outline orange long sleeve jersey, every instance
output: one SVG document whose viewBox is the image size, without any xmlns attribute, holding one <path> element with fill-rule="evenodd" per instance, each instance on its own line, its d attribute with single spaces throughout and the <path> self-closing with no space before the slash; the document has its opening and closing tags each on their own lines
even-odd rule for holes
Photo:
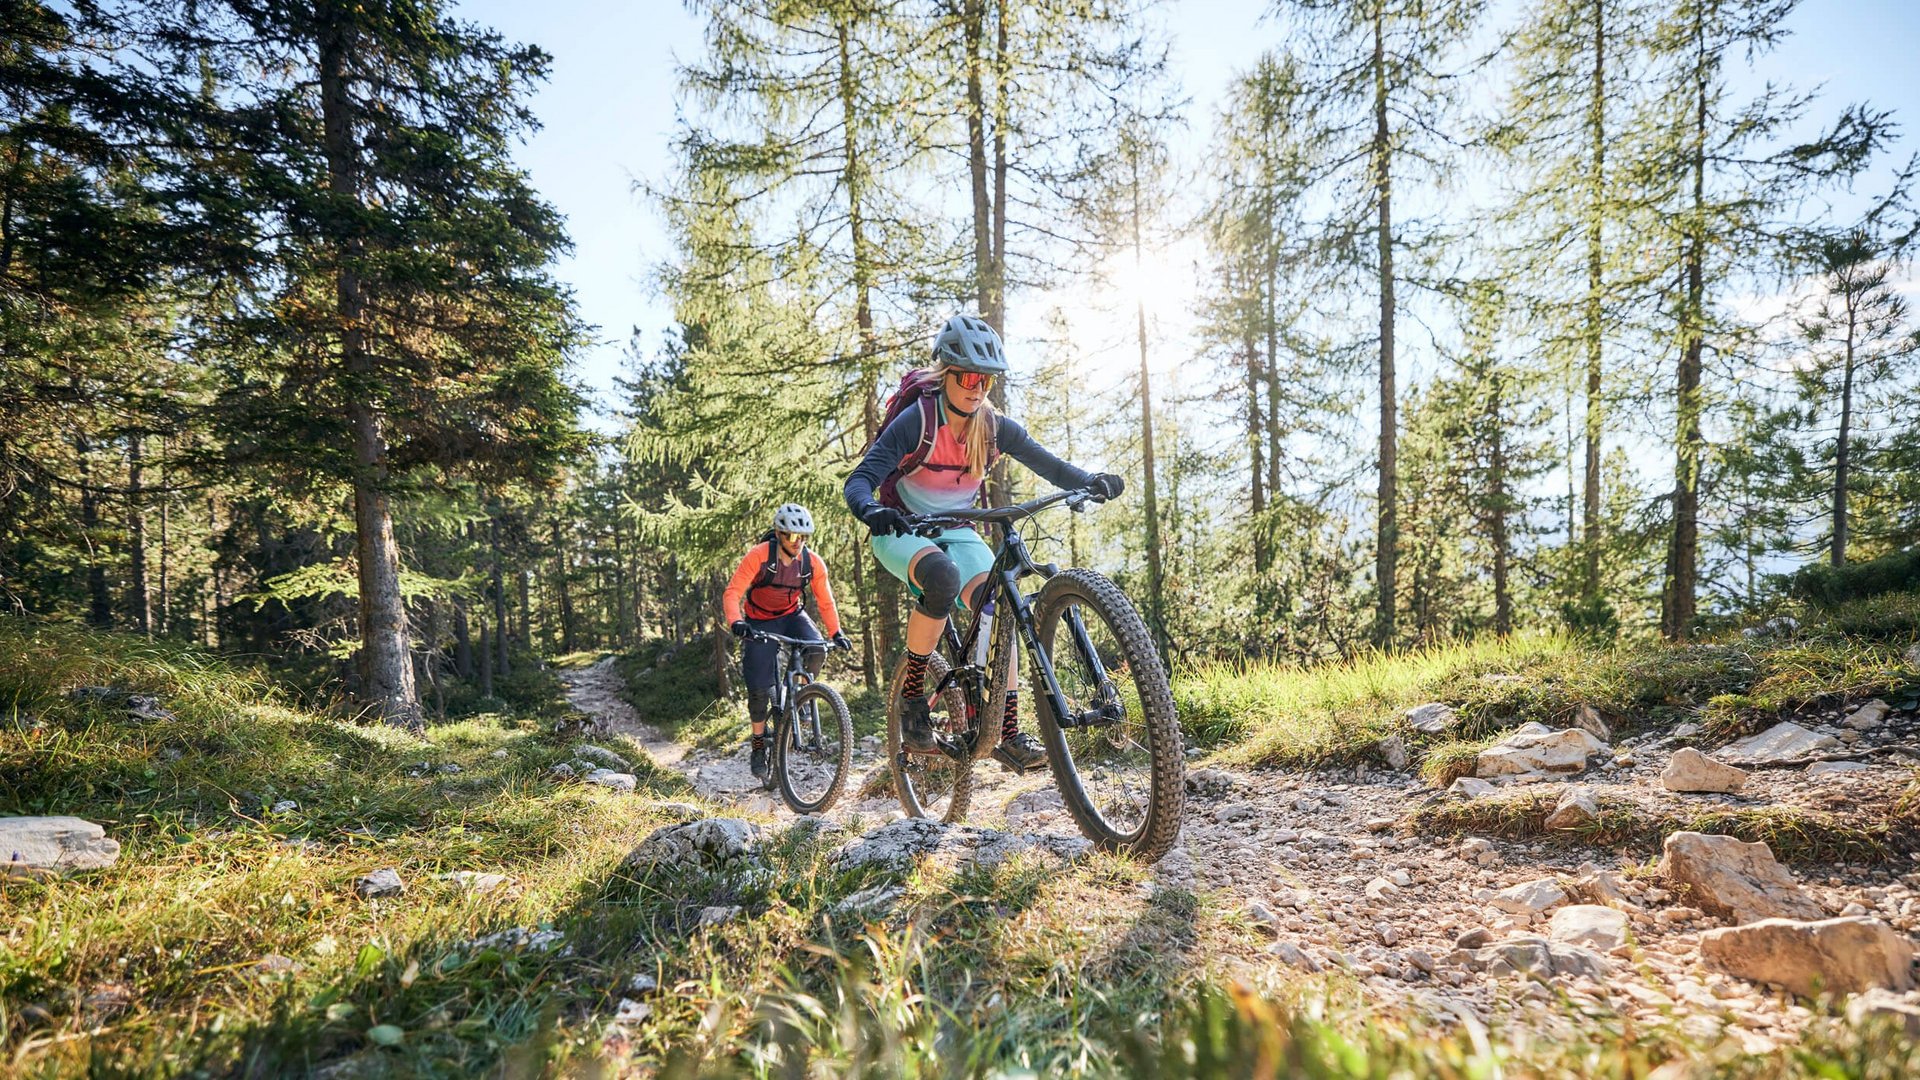
<svg viewBox="0 0 1920 1080">
<path fill-rule="evenodd" d="M 723 613 L 728 624 L 746 618 L 763 620 L 782 617 L 802 607 L 798 562 L 780 563 L 777 558 L 769 572 L 769 543 L 761 542 L 749 549 L 737 567 L 723 593 Z M 808 546 L 801 554 L 811 562 L 810 589 L 818 607 L 824 632 L 830 637 L 841 630 L 827 569 L 822 559 Z"/>
</svg>

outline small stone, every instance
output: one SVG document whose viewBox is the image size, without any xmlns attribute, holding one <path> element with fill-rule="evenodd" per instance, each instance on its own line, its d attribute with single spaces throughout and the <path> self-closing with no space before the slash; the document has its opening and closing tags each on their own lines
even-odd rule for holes
<svg viewBox="0 0 1920 1080">
<path fill-rule="evenodd" d="M 550 776 L 557 780 L 571 780 L 576 776 L 576 772 L 571 765 L 564 763 L 554 765 L 550 771 Z"/>
<path fill-rule="evenodd" d="M 1408 724 L 1416 731 L 1424 734 L 1439 735 L 1453 728 L 1458 722 L 1457 714 L 1451 706 L 1437 702 L 1432 702 L 1409 709 L 1405 714 Z"/>
<path fill-rule="evenodd" d="M 273 804 L 270 809 L 270 813 L 279 814 L 291 813 L 299 809 L 298 803 L 293 800 L 282 800 Z"/>
<path fill-rule="evenodd" d="M 618 1001 L 615 1018 L 616 1023 L 638 1023 L 647 1019 L 653 1011 L 651 1003 L 639 1002 L 623 997 Z"/>
<path fill-rule="evenodd" d="M 1690 747 L 1676 750 L 1662 776 L 1662 784 L 1668 791 L 1685 792 L 1729 793 L 1739 791 L 1747 781 L 1749 775 L 1746 771 L 1717 761 L 1696 749 Z"/>
<path fill-rule="evenodd" d="M 1376 744 L 1375 750 L 1389 768 L 1398 771 L 1406 768 L 1410 760 L 1404 740 L 1401 736 L 1393 735 L 1379 740 Z"/>
<path fill-rule="evenodd" d="M 116 864 L 120 851 L 120 843 L 106 837 L 102 826 L 77 817 L 67 816 L 0 817 L 0 873 L 65 873 L 106 868 Z"/>
<path fill-rule="evenodd" d="M 1590 734 L 1603 743 L 1608 742 L 1612 739 L 1612 734 L 1608 725 L 1598 710 L 1589 704 L 1581 704 L 1573 717 L 1573 725 Z"/>
<path fill-rule="evenodd" d="M 1920 1004 L 1884 989 L 1874 988 L 1854 997 L 1847 1006 L 1846 1015 L 1848 1022 L 1855 1027 L 1876 1023 L 1889 1023 L 1902 1030 L 1908 1039 L 1920 1039 Z"/>
<path fill-rule="evenodd" d="M 634 993 L 648 993 L 658 989 L 658 981 L 654 975 L 646 973 L 632 975 L 628 982 L 627 991 Z"/>
<path fill-rule="evenodd" d="M 1890 710 L 1889 703 L 1880 699 L 1873 699 L 1850 713 L 1842 720 L 1842 726 L 1857 731 L 1870 731 L 1880 727 Z"/>
<path fill-rule="evenodd" d="M 744 908 L 739 905 L 714 905 L 701 908 L 697 926 L 702 927 L 716 926 L 735 920 L 742 915 Z"/>
<path fill-rule="evenodd" d="M 1871 771 L 1872 766 L 1866 763 L 1854 761 L 1822 761 L 1810 764 L 1803 771 L 1803 775 L 1810 777 L 1835 774 Z"/>
<path fill-rule="evenodd" d="M 1400 888 L 1384 877 L 1376 877 L 1369 881 L 1365 887 L 1365 893 L 1368 898 L 1377 902 L 1391 899 L 1399 894 Z"/>
<path fill-rule="evenodd" d="M 1380 833 L 1392 830 L 1397 823 L 1397 819 L 1392 817 L 1376 817 L 1368 819 L 1365 823 L 1365 828 L 1371 833 Z"/>
<path fill-rule="evenodd" d="M 1414 883 L 1414 879 L 1410 873 L 1403 869 L 1395 869 L 1385 876 L 1393 884 L 1402 888 L 1411 887 Z"/>
<path fill-rule="evenodd" d="M 1321 964 L 1290 941 L 1276 941 L 1267 946 L 1266 952 L 1289 966 L 1298 967 L 1310 972 L 1317 972 L 1321 970 Z"/>
<path fill-rule="evenodd" d="M 1398 932 L 1392 924 L 1384 922 L 1374 924 L 1374 931 L 1381 944 L 1390 948 L 1396 945 L 1399 940 Z"/>
<path fill-rule="evenodd" d="M 623 793 L 631 793 L 637 789 L 637 779 L 635 775 L 603 768 L 596 768 L 583 777 L 585 782 Z"/>
<path fill-rule="evenodd" d="M 385 868 L 356 879 L 355 890 L 362 898 L 367 899 L 403 895 L 405 885 L 396 870 Z"/>
<path fill-rule="evenodd" d="M 1583 904 L 1565 907 L 1555 912 L 1550 922 L 1549 936 L 1551 940 L 1566 944 L 1583 946 L 1605 953 L 1624 944 L 1627 938 L 1629 920 L 1625 913 L 1606 906 Z"/>
<path fill-rule="evenodd" d="M 507 760 L 511 755 L 506 749 L 496 749 L 489 754 L 489 758 L 495 760 Z"/>
<path fill-rule="evenodd" d="M 1552 830 L 1576 830 L 1598 823 L 1600 813 L 1597 797 L 1591 789 L 1583 785 L 1568 787 L 1561 795 L 1554 810 L 1544 821 L 1545 827 Z"/>
<path fill-rule="evenodd" d="M 1409 949 L 1403 955 L 1410 966 L 1427 975 L 1431 975 L 1437 970 L 1437 963 L 1432 955 L 1423 949 Z"/>
<path fill-rule="evenodd" d="M 1572 899 L 1556 878 L 1541 878 L 1515 885 L 1500 891 L 1489 901 L 1490 905 L 1500 910 L 1515 914 L 1533 915 L 1543 913 Z"/>
<path fill-rule="evenodd" d="M 1454 943 L 1456 948 L 1464 950 L 1472 950 L 1481 948 L 1491 943 L 1493 939 L 1491 931 L 1484 927 L 1476 927 L 1463 932 L 1457 936 Z"/>
<path fill-rule="evenodd" d="M 1470 799 L 1479 798 L 1495 794 L 1498 790 L 1497 786 L 1485 780 L 1474 777 L 1464 776 L 1455 779 L 1447 793 Z"/>
<path fill-rule="evenodd" d="M 573 752 L 581 758 L 596 765 L 617 772 L 626 772 L 632 767 L 627 759 L 611 749 L 588 743 L 580 743 L 573 748 Z"/>
<path fill-rule="evenodd" d="M 1526 726 L 1477 755 L 1474 775 L 1481 778 L 1536 774 L 1576 774 L 1585 770 L 1589 757 L 1612 755 L 1611 748 L 1587 732 L 1579 729 L 1551 731 L 1538 724 L 1532 726 L 1543 730 L 1530 730 Z"/>
<path fill-rule="evenodd" d="M 1271 931 L 1277 931 L 1281 925 L 1281 919 L 1274 911 L 1265 904 L 1259 901 L 1251 901 L 1247 907 L 1247 913 L 1250 920 L 1259 925 Z"/>
<path fill-rule="evenodd" d="M 1817 733 L 1791 721 L 1784 721 L 1760 733 L 1728 745 L 1723 751 L 1726 756 L 1759 764 L 1783 764 L 1796 762 L 1815 754 L 1837 748 L 1840 741 L 1832 736 Z"/>
<path fill-rule="evenodd" d="M 1916 642 L 1908 647 L 1903 654 L 1903 658 L 1909 667 L 1920 668 L 1920 642 Z"/>
</svg>

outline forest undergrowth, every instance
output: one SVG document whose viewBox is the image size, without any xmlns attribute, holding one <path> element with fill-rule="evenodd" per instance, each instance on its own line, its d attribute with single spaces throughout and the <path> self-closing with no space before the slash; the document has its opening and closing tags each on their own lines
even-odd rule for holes
<svg viewBox="0 0 1920 1080">
<path fill-rule="evenodd" d="M 1537 1022 L 1492 1028 L 1379 1012 L 1350 975 L 1282 973 L 1254 987 L 1235 982 L 1211 958 L 1258 930 L 1205 893 L 1153 885 L 1147 867 L 1098 857 L 1062 870 L 1016 859 L 991 870 L 910 872 L 895 917 L 871 924 L 841 902 L 887 880 L 874 868 L 841 873 L 827 860 L 834 838 L 775 831 L 758 861 L 707 871 L 635 871 L 621 862 L 641 837 L 683 815 L 690 791 L 623 737 L 597 739 L 634 762 L 640 788 L 632 795 L 552 779 L 578 739 L 557 697 L 433 727 L 424 738 L 300 707 L 263 672 L 138 638 L 0 618 L 0 814 L 73 814 L 101 823 L 123 846 L 116 866 L 68 878 L 0 880 L 0 1072 L 39 1076 L 341 1076 L 732 1075 L 990 1076 L 1019 1075 L 1446 1077 L 1688 1075 L 1893 1077 L 1920 1063 L 1894 1033 L 1836 1028 L 1775 1059 L 1737 1059 L 1691 1043 L 1679 1023 L 1657 1030 L 1560 1008 L 1568 1038 L 1540 1038 Z M 1657 700 L 1663 709 L 1748 710 L 1800 700 L 1827 678 L 1874 686 L 1873 659 L 1903 643 L 1912 597 L 1854 638 L 1808 630 L 1776 645 L 1591 650 L 1565 639 L 1527 639 L 1307 672 L 1200 670 L 1181 679 L 1181 701 L 1219 762 L 1332 762 L 1412 700 L 1456 694 L 1479 731 L 1550 713 L 1587 693 L 1620 708 Z M 174 718 L 143 721 L 72 691 L 92 685 L 155 695 Z M 403 895 L 362 900 L 353 883 L 379 868 L 399 872 Z M 1478 678 L 1489 671 L 1523 674 L 1534 691 Z M 484 890 L 460 872 L 508 878 Z M 733 905 L 746 917 L 714 920 L 706 913 Z"/>
</svg>

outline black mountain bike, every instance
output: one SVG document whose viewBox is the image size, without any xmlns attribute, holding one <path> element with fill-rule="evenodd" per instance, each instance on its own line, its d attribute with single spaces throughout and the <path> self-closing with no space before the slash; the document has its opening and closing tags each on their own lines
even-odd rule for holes
<svg viewBox="0 0 1920 1080">
<path fill-rule="evenodd" d="M 772 740 L 770 766 L 765 788 L 777 787 L 784 802 L 797 814 L 821 813 L 830 808 L 843 791 L 851 766 L 853 735 L 850 713 L 841 695 L 831 686 L 809 678 L 801 655 L 809 647 L 830 651 L 838 646 L 826 641 L 798 639 L 751 629 L 745 637 L 779 645 L 778 675 L 769 708 Z"/>
<path fill-rule="evenodd" d="M 995 749 L 1018 654 L 1022 652 L 1051 769 L 1066 806 L 1081 830 L 1099 848 L 1155 861 L 1173 844 L 1182 823 L 1185 756 L 1165 666 L 1135 606 L 1111 581 L 1094 571 L 1034 563 L 1017 528 L 1042 510 L 1062 503 L 1077 513 L 1099 498 L 1080 488 L 1005 507 L 911 518 L 914 533 L 931 538 L 946 529 L 984 523 L 998 528 L 999 542 L 988 580 L 993 602 L 982 603 L 963 637 L 950 618 L 926 671 L 934 725 L 948 750 L 943 755 L 905 754 L 901 741 L 899 707 L 905 660 L 896 672 L 889 697 L 888 746 L 896 792 L 908 814 L 957 821 L 964 817 L 971 797 L 973 763 Z M 1045 578 L 1036 594 L 1023 594 L 1019 582 L 1033 574 Z"/>
</svg>

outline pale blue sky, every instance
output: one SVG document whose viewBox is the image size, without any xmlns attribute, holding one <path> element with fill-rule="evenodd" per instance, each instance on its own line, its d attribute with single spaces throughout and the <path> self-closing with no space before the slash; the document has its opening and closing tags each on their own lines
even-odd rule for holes
<svg viewBox="0 0 1920 1080">
<path fill-rule="evenodd" d="M 556 271 L 574 289 L 584 318 L 599 327 L 599 343 L 581 355 L 576 371 L 598 395 L 610 393 L 632 329 L 638 326 L 650 352 L 670 322 L 668 312 L 646 285 L 647 268 L 668 254 L 658 216 L 632 188 L 635 178 L 664 178 L 676 116 L 676 61 L 700 56 L 700 26 L 681 3 L 659 0 L 614 4 L 575 0 L 478 0 L 457 6 L 457 15 L 494 27 L 511 39 L 538 44 L 554 57 L 551 79 L 532 102 L 544 128 L 517 152 L 535 185 L 566 216 L 576 251 Z M 1790 20 L 1793 34 L 1778 52 L 1761 60 L 1758 77 L 1826 88 L 1820 114 L 1827 117 L 1842 101 L 1867 100 L 1904 116 L 1908 129 L 1895 156 L 1903 159 L 1920 146 L 1920 62 L 1920 5 L 1908 0 L 1805 0 Z M 1275 43 L 1276 30 L 1260 21 L 1264 0 L 1174 0 L 1164 9 L 1173 33 L 1174 72 L 1192 102 L 1188 112 L 1193 143 L 1203 139 L 1216 102 L 1232 74 Z"/>
</svg>

